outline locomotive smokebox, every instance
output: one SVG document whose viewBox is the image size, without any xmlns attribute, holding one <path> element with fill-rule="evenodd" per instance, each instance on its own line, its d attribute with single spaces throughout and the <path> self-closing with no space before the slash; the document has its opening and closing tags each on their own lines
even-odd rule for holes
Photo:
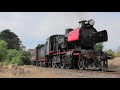
<svg viewBox="0 0 120 90">
<path fill-rule="evenodd" d="M 74 29 L 69 28 L 67 29 L 65 29 L 65 36 L 68 36 L 69 32 L 70 32 Z"/>
</svg>

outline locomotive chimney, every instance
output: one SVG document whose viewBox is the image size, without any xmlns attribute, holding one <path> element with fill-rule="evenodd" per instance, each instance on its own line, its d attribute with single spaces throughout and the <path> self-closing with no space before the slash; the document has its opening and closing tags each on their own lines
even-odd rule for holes
<svg viewBox="0 0 120 90">
<path fill-rule="evenodd" d="M 85 25 L 85 21 L 87 20 L 84 20 L 79 22 L 80 27 L 83 27 Z"/>
</svg>

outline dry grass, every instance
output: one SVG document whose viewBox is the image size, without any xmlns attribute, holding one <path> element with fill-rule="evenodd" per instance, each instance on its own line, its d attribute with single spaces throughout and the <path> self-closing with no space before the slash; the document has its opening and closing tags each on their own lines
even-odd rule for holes
<svg viewBox="0 0 120 90">
<path fill-rule="evenodd" d="M 120 71 L 120 57 L 117 57 L 112 60 L 109 60 L 108 65 L 109 63 L 109 67 L 110 69 Z"/>
<path fill-rule="evenodd" d="M 112 60 L 109 60 L 109 64 L 115 65 L 116 66 L 120 66 L 120 57 L 117 57 Z"/>
<path fill-rule="evenodd" d="M 120 74 L 111 74 L 99 72 L 94 72 L 94 71 L 92 72 L 76 70 L 66 69 L 59 69 L 55 68 L 57 69 L 42 67 L 38 67 L 30 65 L 19 66 L 15 65 L 9 65 L 7 66 L 0 66 L 0 78 L 119 78 L 120 76 Z M 116 58 L 112 60 L 109 60 L 109 66 L 110 68 L 108 69 L 112 70 L 111 69 L 115 70 L 120 71 L 120 57 L 118 58 Z"/>
</svg>

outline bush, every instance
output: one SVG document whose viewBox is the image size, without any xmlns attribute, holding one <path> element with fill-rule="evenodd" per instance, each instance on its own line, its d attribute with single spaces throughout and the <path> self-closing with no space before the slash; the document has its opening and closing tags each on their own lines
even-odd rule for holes
<svg viewBox="0 0 120 90">
<path fill-rule="evenodd" d="M 103 43 L 97 43 L 94 47 L 95 50 L 103 50 L 103 46 L 104 48 Z"/>
<path fill-rule="evenodd" d="M 111 49 L 109 49 L 105 51 L 108 55 L 109 54 L 114 55 L 116 53 Z"/>
<path fill-rule="evenodd" d="M 6 59 L 7 51 L 7 43 L 5 41 L 1 40 L 0 41 L 0 61 L 4 61 Z"/>
<path fill-rule="evenodd" d="M 12 50 L 8 50 L 8 53 L 6 62 L 9 62 L 11 64 L 23 65 L 26 64 L 24 65 L 29 65 L 30 63 L 30 53 L 29 52 L 24 50 L 18 51 L 15 49 L 10 49 Z"/>
<path fill-rule="evenodd" d="M 115 53 L 114 56 L 116 57 L 120 57 L 120 54 L 119 53 Z"/>
<path fill-rule="evenodd" d="M 3 66 L 3 62 L 0 62 L 0 66 Z"/>
<path fill-rule="evenodd" d="M 0 39 L 0 65 L 4 65 L 13 64 L 22 65 L 26 64 L 27 65 L 31 64 L 30 59 L 30 52 L 25 50 L 17 49 L 19 50 L 13 49 L 11 49 L 7 47 L 8 45 L 8 43 L 3 40 Z M 10 43 L 9 47 L 11 45 Z M 14 47 L 16 46 L 11 46 Z"/>
<path fill-rule="evenodd" d="M 22 50 L 20 52 L 21 57 L 20 57 L 23 63 L 27 65 L 31 64 L 30 59 L 30 55 L 32 54 L 28 51 Z"/>
</svg>

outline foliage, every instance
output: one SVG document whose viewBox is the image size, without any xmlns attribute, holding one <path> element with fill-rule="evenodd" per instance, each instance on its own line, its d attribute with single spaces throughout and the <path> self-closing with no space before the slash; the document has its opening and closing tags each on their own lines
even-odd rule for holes
<svg viewBox="0 0 120 90">
<path fill-rule="evenodd" d="M 15 64 L 19 65 L 30 64 L 30 58 L 31 54 L 30 56 L 30 51 L 26 51 L 25 48 L 27 48 L 20 43 L 22 43 L 21 41 L 16 34 L 12 32 L 8 29 L 4 30 L 0 33 L 0 62 L 1 66 L 3 64 Z"/>
<path fill-rule="evenodd" d="M 106 50 L 105 52 L 108 54 L 110 54 L 116 57 L 120 57 L 120 47 L 118 47 L 116 51 L 114 51 L 111 49 Z"/>
<path fill-rule="evenodd" d="M 97 43 L 94 48 L 96 49 L 94 50 L 103 50 L 103 46 L 104 48 L 103 43 Z"/>
<path fill-rule="evenodd" d="M 8 53 L 6 62 L 8 62 L 12 64 L 22 65 L 27 64 L 27 65 L 30 64 L 30 53 L 28 51 L 22 50 L 18 51 L 15 49 L 11 49 L 7 51 L 9 52 Z"/>
<path fill-rule="evenodd" d="M 120 57 L 120 46 L 119 45 L 116 51 L 115 54 L 116 57 Z"/>
<path fill-rule="evenodd" d="M 105 51 L 107 54 L 111 54 L 114 55 L 116 53 L 111 49 L 109 49 Z"/>
<path fill-rule="evenodd" d="M 116 57 L 120 57 L 120 54 L 116 53 L 113 55 Z"/>
<path fill-rule="evenodd" d="M 3 66 L 3 62 L 0 62 L 0 66 Z"/>
<path fill-rule="evenodd" d="M 44 46 L 44 44 L 39 44 L 38 43 L 37 48 L 40 48 Z"/>
<path fill-rule="evenodd" d="M 0 61 L 2 61 L 6 59 L 7 49 L 7 43 L 5 41 L 1 40 L 0 41 Z"/>
<path fill-rule="evenodd" d="M 19 50 L 19 51 L 15 49 L 11 49 L 7 50 L 7 43 L 5 41 L 1 40 L 0 41 L 0 62 L 1 66 L 3 64 L 14 64 L 21 65 L 28 64 L 26 65 L 30 64 L 30 52 L 25 50 Z"/>
<path fill-rule="evenodd" d="M 34 49 L 28 49 L 28 51 L 29 53 L 34 51 Z"/>
<path fill-rule="evenodd" d="M 24 65 L 25 64 L 27 65 L 31 63 L 30 60 L 31 53 L 28 51 L 22 50 L 18 53 L 22 56 L 20 57 Z"/>
<path fill-rule="evenodd" d="M 0 39 L 1 39 L 7 42 L 8 44 L 7 45 L 8 49 L 13 49 L 20 50 L 21 48 L 22 43 L 21 45 L 22 42 L 21 41 L 16 34 L 12 32 L 8 29 L 4 30 L 0 33 Z"/>
</svg>

